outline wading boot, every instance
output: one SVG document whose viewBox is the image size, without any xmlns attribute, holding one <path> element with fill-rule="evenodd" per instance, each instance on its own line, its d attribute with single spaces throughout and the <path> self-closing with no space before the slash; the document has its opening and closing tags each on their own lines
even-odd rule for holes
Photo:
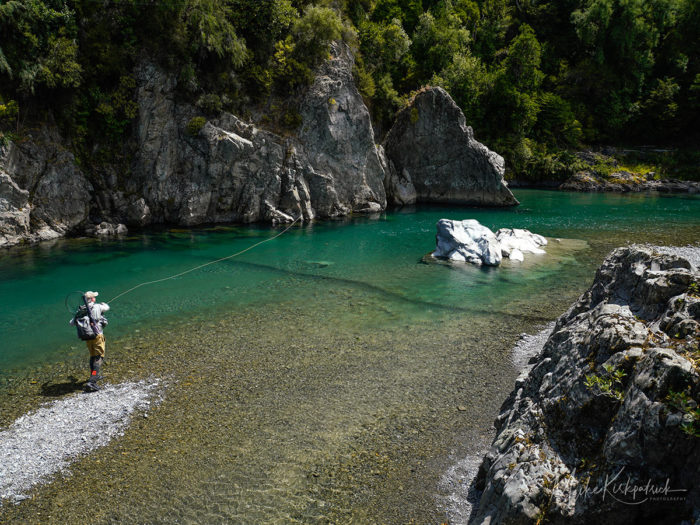
<svg viewBox="0 0 700 525">
<path fill-rule="evenodd" d="M 90 362 L 91 374 L 89 379 L 84 386 L 84 390 L 87 392 L 94 392 L 100 390 L 100 388 L 97 384 L 98 380 L 102 379 L 100 372 L 100 368 L 103 360 L 102 357 L 96 356 L 90 357 Z"/>
</svg>

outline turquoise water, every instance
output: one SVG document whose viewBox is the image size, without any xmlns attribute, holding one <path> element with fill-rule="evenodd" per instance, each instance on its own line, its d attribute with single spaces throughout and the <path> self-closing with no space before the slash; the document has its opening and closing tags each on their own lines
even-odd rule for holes
<svg viewBox="0 0 700 525">
<path fill-rule="evenodd" d="M 354 319 L 363 325 L 438 311 L 496 311 L 520 304 L 534 288 L 563 286 L 592 277 L 590 270 L 599 254 L 590 245 L 615 245 L 630 241 L 695 242 L 700 236 L 700 198 L 696 196 L 669 196 L 586 194 L 522 190 L 516 192 L 522 206 L 507 210 L 424 207 L 409 211 L 387 213 L 379 217 L 325 222 L 293 228 L 283 236 L 232 259 L 162 283 L 142 287 L 113 302 L 108 331 L 111 337 L 204 313 L 258 307 L 300 296 L 300 307 L 313 309 L 314 284 L 336 282 L 374 293 L 375 300 L 385 302 L 386 319 Z M 185 230 L 171 230 L 102 241 L 88 239 L 62 240 L 0 253 L 0 369 L 10 374 L 27 365 L 54 360 L 59 361 L 83 350 L 68 322 L 70 315 L 63 302 L 73 290 L 99 290 L 101 299 L 108 300 L 139 283 L 168 276 L 247 247 L 280 231 L 263 226 Z M 542 235 L 586 241 L 534 266 L 484 269 L 420 263 L 423 256 L 434 248 L 435 222 L 442 217 L 457 219 L 474 218 L 492 229 L 503 227 L 527 228 Z"/>
<path fill-rule="evenodd" d="M 148 418 L 136 417 L 123 437 L 70 465 L 71 476 L 57 477 L 19 505 L 0 506 L 0 522 L 35 523 L 443 523 L 446 519 L 434 500 L 438 481 L 454 459 L 477 453 L 492 440 L 492 422 L 517 377 L 510 352 L 522 331 L 533 332 L 563 312 L 591 283 L 595 269 L 611 249 L 626 243 L 697 244 L 700 237 L 700 200 L 696 197 L 573 194 L 518 190 L 521 207 L 509 210 L 425 207 L 368 218 L 321 222 L 297 228 L 232 260 L 221 262 L 172 280 L 139 288 L 113 301 L 109 318 L 105 383 L 156 376 L 165 383 L 162 402 L 150 410 Z M 0 259 L 0 401 L 0 425 L 4 425 L 47 400 L 72 395 L 86 376 L 87 352 L 69 325 L 63 298 L 73 290 L 97 289 L 106 301 L 144 281 L 159 279 L 241 250 L 279 233 L 279 229 L 254 226 L 190 230 L 165 230 L 114 241 L 66 240 L 6 251 Z M 475 218 L 491 228 L 523 227 L 552 238 L 545 255 L 491 269 L 422 261 L 434 247 L 435 223 L 441 218 Z"/>
</svg>

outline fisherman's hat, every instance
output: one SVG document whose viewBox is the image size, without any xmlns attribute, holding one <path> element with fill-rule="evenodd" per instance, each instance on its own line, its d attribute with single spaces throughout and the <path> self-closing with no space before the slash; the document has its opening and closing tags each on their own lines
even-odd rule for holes
<svg viewBox="0 0 700 525">
<path fill-rule="evenodd" d="M 94 298 L 98 296 L 100 294 L 97 292 L 92 291 L 88 291 L 83 295 L 88 298 Z"/>
</svg>

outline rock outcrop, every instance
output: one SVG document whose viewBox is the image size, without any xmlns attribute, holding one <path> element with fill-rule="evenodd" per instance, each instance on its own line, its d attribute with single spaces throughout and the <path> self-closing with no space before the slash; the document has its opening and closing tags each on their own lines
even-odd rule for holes
<svg viewBox="0 0 700 525">
<path fill-rule="evenodd" d="M 137 99 L 140 108 L 136 127 L 137 149 L 131 176 L 119 185 L 126 189 L 114 199 L 112 213 L 118 221 L 137 226 L 159 223 L 169 223 L 189 226 L 206 223 L 272 221 L 290 221 L 302 214 L 306 220 L 314 217 L 307 185 L 303 178 L 305 165 L 289 142 L 276 135 L 259 129 L 227 113 L 207 122 L 197 131 L 188 130 L 188 123 L 198 114 L 192 106 L 176 103 L 174 93 L 175 79 L 149 62 L 141 66 L 137 76 L 139 83 Z"/>
<path fill-rule="evenodd" d="M 593 192 L 608 192 L 631 193 L 648 192 L 671 193 L 700 193 L 700 182 L 694 181 L 686 181 L 674 179 L 655 180 L 653 172 L 649 178 L 643 178 L 626 171 L 619 171 L 606 176 L 601 176 L 591 171 L 582 171 L 576 173 L 562 183 L 558 184 L 557 189 L 564 191 Z"/>
<path fill-rule="evenodd" d="M 484 490 L 472 523 L 524 524 L 542 520 L 552 524 L 678 523 L 700 517 L 700 450 L 698 446 L 700 383 L 698 344 L 700 336 L 700 272 L 687 259 L 647 247 L 633 246 L 612 251 L 598 271 L 593 285 L 558 321 L 530 372 L 522 375 L 496 421 L 497 435 L 482 464 L 476 486 Z"/>
<path fill-rule="evenodd" d="M 500 245 L 492 231 L 475 220 L 471 219 L 460 221 L 455 221 L 447 219 L 440 219 L 437 224 L 436 249 L 431 255 L 436 258 L 444 258 L 453 261 L 467 262 L 478 265 L 498 266 L 501 262 L 502 258 Z"/>
<path fill-rule="evenodd" d="M 394 173 L 389 178 L 394 184 L 388 188 L 389 196 L 398 202 L 402 199 L 393 197 L 399 192 L 393 189 L 399 184 L 405 186 L 412 185 L 415 189 L 417 201 L 488 206 L 512 206 L 519 204 L 508 188 L 504 178 L 505 165 L 502 157 L 475 140 L 472 128 L 468 127 L 463 113 L 445 90 L 441 88 L 428 88 L 418 93 L 410 104 L 399 113 L 384 143 L 387 158 L 393 165 Z"/>
<path fill-rule="evenodd" d="M 87 220 L 90 207 L 92 187 L 76 163 L 73 154 L 63 146 L 63 140 L 52 127 L 43 125 L 40 129 L 28 130 L 26 140 L 19 143 L 11 143 L 0 151 L 0 246 L 15 244 L 22 241 L 34 241 L 56 238 L 71 232 Z"/>
<path fill-rule="evenodd" d="M 321 69 L 301 104 L 302 123 L 297 138 L 287 138 L 262 130 L 227 113 L 209 121 L 194 136 L 187 131 L 188 123 L 198 114 L 191 106 L 175 103 L 175 79 L 150 63 L 143 64 L 139 71 L 137 138 L 138 150 L 125 195 L 133 195 L 133 200 L 117 202 L 115 213 L 128 224 L 172 223 L 190 225 L 206 223 L 271 221 L 289 222 L 300 216 L 304 219 L 339 216 L 354 212 L 375 212 L 385 209 L 384 173 L 376 146 L 368 112 L 352 80 L 353 57 L 345 44 L 333 44 L 333 56 Z"/>
<path fill-rule="evenodd" d="M 162 223 L 189 226 L 208 223 L 269 221 L 286 223 L 300 217 L 304 220 L 380 211 L 386 209 L 385 172 L 379 149 L 376 145 L 369 115 L 352 78 L 354 59 L 346 44 L 334 43 L 331 58 L 321 68 L 301 104 L 302 122 L 296 137 L 287 138 L 260 129 L 227 113 L 205 122 L 199 129 L 189 125 L 200 114 L 194 107 L 176 100 L 176 78 L 151 62 L 145 61 L 136 69 L 138 114 L 133 131 L 134 158 L 128 171 L 105 167 L 90 175 L 91 185 L 53 129 L 47 126 L 3 150 L 0 162 L 0 246 L 51 238 L 73 231 L 101 235 L 125 231 L 119 224 L 138 227 Z"/>
<path fill-rule="evenodd" d="M 431 255 L 435 258 L 446 259 L 451 261 L 466 262 L 478 265 L 499 266 L 504 256 L 517 261 L 524 261 L 523 253 L 544 254 L 544 250 L 538 247 L 547 245 L 547 240 L 541 236 L 522 229 L 501 229 L 495 234 L 488 228 L 482 225 L 478 221 L 471 219 L 460 221 L 442 219 L 437 222 L 436 249 Z"/>
<path fill-rule="evenodd" d="M 28 237 L 30 230 L 30 221 L 29 192 L 20 188 L 6 172 L 0 170 L 0 246 L 12 245 Z"/>
<path fill-rule="evenodd" d="M 386 195 L 383 183 L 385 175 L 376 145 L 369 112 L 355 86 L 352 72 L 354 59 L 347 44 L 333 43 L 331 50 L 332 58 L 321 67 L 301 106 L 302 123 L 298 136 L 311 168 L 307 174 L 312 200 L 317 210 L 323 210 L 324 217 L 350 212 L 377 212 L 386 208 Z M 332 203 L 327 199 L 332 193 L 338 202 Z"/>
<path fill-rule="evenodd" d="M 287 137 L 265 131 L 226 112 L 207 121 L 195 107 L 177 99 L 177 78 L 148 60 L 141 63 L 135 72 L 138 113 L 124 157 L 133 159 L 122 166 L 101 166 L 89 173 L 83 172 L 53 127 L 46 125 L 3 150 L 0 159 L 0 246 L 56 237 L 69 233 L 110 234 L 125 230 L 117 226 L 142 227 L 158 223 L 192 226 L 197 224 L 265 221 L 275 223 L 343 216 L 352 213 L 375 213 L 387 208 L 387 191 L 393 204 L 411 204 L 421 199 L 487 205 L 517 204 L 503 182 L 503 159 L 475 141 L 458 108 L 443 90 L 431 90 L 418 96 L 408 112 L 418 111 L 417 130 L 431 129 L 432 142 L 421 133 L 399 132 L 403 125 L 398 123 L 389 138 L 387 154 L 376 143 L 369 115 L 351 75 L 355 60 L 347 44 L 333 43 L 331 58 L 321 66 L 300 105 L 301 123 L 295 136 Z M 417 157 L 433 159 L 422 163 L 424 170 L 414 169 Z"/>
<path fill-rule="evenodd" d="M 538 181 L 516 180 L 510 181 L 511 187 L 527 187 L 582 192 L 608 192 L 629 193 L 648 192 L 671 193 L 688 193 L 693 194 L 700 193 L 700 181 L 696 181 L 673 179 L 662 179 L 656 172 L 632 172 L 620 165 L 627 155 L 632 154 L 629 164 L 635 165 L 646 158 L 653 165 L 656 161 L 649 153 L 659 153 L 649 149 L 625 150 L 606 147 L 599 151 L 582 150 L 575 154 L 577 163 L 576 171 L 564 180 L 550 180 Z M 671 154 L 671 150 L 660 150 Z"/>
</svg>

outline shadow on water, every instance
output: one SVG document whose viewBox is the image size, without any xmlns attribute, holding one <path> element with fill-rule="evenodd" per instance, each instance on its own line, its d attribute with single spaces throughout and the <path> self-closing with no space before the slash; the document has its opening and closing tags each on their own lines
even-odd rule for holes
<svg viewBox="0 0 700 525">
<path fill-rule="evenodd" d="M 260 263 L 227 260 L 217 263 L 256 269 L 281 275 L 290 276 L 311 281 L 339 283 L 374 293 L 398 302 L 440 310 L 482 314 L 483 310 L 479 307 L 471 307 L 443 304 L 435 302 L 412 298 L 406 296 L 363 281 L 333 276 L 313 274 L 280 268 Z M 491 313 L 499 315 L 512 317 L 537 323 L 552 320 L 547 317 L 528 313 L 507 311 L 491 309 Z M 486 273 L 495 271 L 487 267 L 480 267 L 479 271 Z M 208 257 L 195 255 L 194 257 L 208 260 Z"/>
<path fill-rule="evenodd" d="M 68 377 L 68 381 L 59 383 L 53 383 L 49 381 L 45 382 L 41 386 L 40 394 L 45 397 L 59 397 L 71 394 L 77 391 L 82 391 L 86 382 L 85 380 L 79 381 L 76 377 L 72 375 Z"/>
</svg>

